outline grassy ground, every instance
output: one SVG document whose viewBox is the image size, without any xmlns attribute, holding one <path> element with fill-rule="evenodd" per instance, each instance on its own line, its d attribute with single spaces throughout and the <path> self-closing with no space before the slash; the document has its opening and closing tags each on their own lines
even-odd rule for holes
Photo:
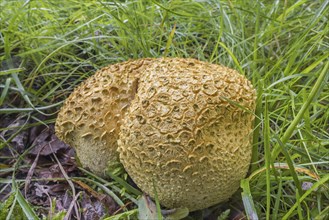
<svg viewBox="0 0 329 220">
<path fill-rule="evenodd" d="M 86 1 L 11 1 L 5 0 L 0 3 L 1 10 L 0 21 L 0 154 L 0 219 L 13 219 L 19 216 L 48 219 L 77 218 L 88 219 L 88 215 L 116 219 L 135 219 L 138 211 L 136 201 L 138 192 L 127 188 L 123 179 L 104 180 L 74 166 L 73 153 L 68 147 L 59 144 L 53 135 L 52 127 L 61 104 L 74 87 L 103 66 L 133 58 L 150 57 L 191 57 L 228 66 L 238 70 L 252 81 L 258 92 L 258 103 L 255 126 L 252 164 L 247 177 L 241 183 L 241 189 L 226 203 L 189 215 L 188 219 L 234 219 L 329 219 L 329 20 L 329 0 L 269 1 L 221 1 L 217 0 L 201 1 L 176 0 L 172 1 L 159 1 L 143 0 L 106 2 L 96 0 Z M 56 152 L 32 153 L 40 143 L 51 145 L 56 148 Z M 62 192 L 48 189 L 59 185 L 63 188 Z"/>
</svg>

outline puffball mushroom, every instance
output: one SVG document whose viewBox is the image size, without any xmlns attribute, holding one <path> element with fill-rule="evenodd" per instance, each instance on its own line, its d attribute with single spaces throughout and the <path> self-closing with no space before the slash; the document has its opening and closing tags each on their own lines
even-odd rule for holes
<svg viewBox="0 0 329 220">
<path fill-rule="evenodd" d="M 154 198 L 156 191 L 160 203 L 168 208 L 186 207 L 191 211 L 203 209 L 228 199 L 238 189 L 240 181 L 246 174 L 251 160 L 251 137 L 255 105 L 256 94 L 250 82 L 236 71 L 225 67 L 192 59 L 166 58 L 152 64 L 140 75 L 138 90 L 123 120 L 118 142 L 120 155 L 120 160 L 127 172 L 140 189 Z"/>
<path fill-rule="evenodd" d="M 187 207 L 191 211 L 202 209 L 226 200 L 238 189 L 240 180 L 246 175 L 251 157 L 251 137 L 256 94 L 250 82 L 236 71 L 222 66 L 192 59 L 176 58 L 165 58 L 151 59 L 147 58 L 111 65 L 99 71 L 78 87 L 65 102 L 56 120 L 56 132 L 59 137 L 75 148 L 81 164 L 97 174 L 104 174 L 103 171 L 120 160 L 127 172 L 140 189 L 154 198 L 156 191 L 160 203 L 167 208 Z"/>
<path fill-rule="evenodd" d="M 142 60 L 129 61 L 108 66 L 98 71 L 84 82 L 77 87 L 66 100 L 60 111 L 56 120 L 55 130 L 58 137 L 68 144 L 76 149 L 76 152 L 82 166 L 101 176 L 105 176 L 105 172 L 108 166 L 116 166 L 119 162 L 119 158 L 117 150 L 117 141 L 122 119 L 132 100 L 136 91 L 137 81 L 140 76 L 142 68 L 148 66 L 154 59 L 140 59 Z"/>
</svg>

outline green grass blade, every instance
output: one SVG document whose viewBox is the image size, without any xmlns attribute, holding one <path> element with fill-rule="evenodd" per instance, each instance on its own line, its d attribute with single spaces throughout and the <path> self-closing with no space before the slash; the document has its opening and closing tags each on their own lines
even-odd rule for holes
<svg viewBox="0 0 329 220">
<path fill-rule="evenodd" d="M 142 192 L 128 184 L 125 180 L 115 175 L 110 172 L 107 172 L 108 175 L 114 180 L 118 183 L 122 185 L 127 191 L 132 193 L 137 196 L 143 195 L 142 194 Z"/>
<path fill-rule="evenodd" d="M 242 195 L 242 199 L 247 217 L 250 220 L 257 220 L 259 219 L 257 213 L 250 190 L 249 181 L 249 179 L 244 179 L 240 181 L 240 186 L 242 189 L 243 190 L 241 194 Z"/>
<path fill-rule="evenodd" d="M 63 103 L 62 102 L 58 102 L 58 103 L 48 105 L 48 106 L 39 107 L 25 108 L 4 108 L 0 109 L 0 114 L 18 113 L 28 112 L 27 113 L 32 111 L 35 110 L 39 112 L 40 111 L 54 108 L 55 107 L 59 106 Z M 51 116 L 56 113 L 52 113 L 54 114 L 46 114 L 50 116 Z"/>
<path fill-rule="evenodd" d="M 277 220 L 278 219 L 279 209 L 281 201 L 283 187 L 282 186 L 282 180 L 281 176 L 277 179 L 279 180 L 278 189 L 278 190 L 275 196 L 276 199 L 275 200 L 274 206 L 272 212 L 273 213 L 272 216 L 273 220 Z"/>
<path fill-rule="evenodd" d="M 238 69 L 240 73 L 240 74 L 245 75 L 245 74 L 237 58 L 231 50 L 232 49 L 230 49 L 222 42 L 218 42 L 219 45 L 225 49 L 232 59 L 234 61 L 235 65 Z"/>
<path fill-rule="evenodd" d="M 301 184 L 299 180 L 296 172 L 295 169 L 293 162 L 291 158 L 292 158 L 279 138 L 275 138 L 281 148 L 282 153 L 283 153 L 285 158 L 291 174 L 298 192 L 300 194 L 298 195 L 303 195 L 303 191 L 301 187 Z"/>
<path fill-rule="evenodd" d="M 176 27 L 176 23 L 175 23 L 172 29 L 168 38 L 164 53 L 164 55 L 162 56 L 167 57 L 168 54 L 172 43 L 173 38 L 175 33 Z"/>
<path fill-rule="evenodd" d="M 104 187 L 107 188 L 107 186 L 108 186 L 113 190 L 108 189 L 105 190 L 110 194 L 108 195 L 114 195 L 112 196 L 117 197 L 115 193 L 111 190 L 117 191 L 115 192 L 120 193 L 122 193 L 122 190 L 118 187 L 103 179 L 84 169 L 80 167 L 79 169 L 96 179 L 98 181 L 100 181 L 96 184 L 102 188 Z M 137 200 L 135 199 L 129 194 L 125 192 L 124 191 L 124 195 L 128 198 L 134 203 L 137 204 Z M 94 183 L 95 181 L 91 179 L 85 178 L 80 178 L 83 180 L 88 181 Z M 120 204 L 124 204 L 123 203 L 118 197 L 118 201 Z"/>
<path fill-rule="evenodd" d="M 303 194 L 298 201 L 298 202 L 295 203 L 283 217 L 282 220 L 286 220 L 291 218 L 291 216 L 296 208 L 300 205 L 300 203 L 308 197 L 312 192 L 316 191 L 316 189 L 320 187 L 326 183 L 328 180 L 329 182 L 329 174 L 328 174 L 324 176 L 319 180 Z"/>
<path fill-rule="evenodd" d="M 23 196 L 20 191 L 16 188 L 15 192 L 16 194 L 16 198 L 18 202 L 24 213 L 29 220 L 37 220 L 39 219 L 34 211 L 30 205 L 30 204 Z"/>
<path fill-rule="evenodd" d="M 92 182 L 101 189 L 107 194 L 112 197 L 115 202 L 122 207 L 124 207 L 125 206 L 123 202 L 114 192 L 104 185 L 95 181 L 90 180 L 90 182 Z M 123 209 L 126 210 L 126 208 Z"/>
<path fill-rule="evenodd" d="M 8 93 L 8 92 L 10 85 L 12 79 L 11 78 L 7 78 L 1 94 L 0 99 L 0 105 L 1 107 L 3 103 Z"/>
<path fill-rule="evenodd" d="M 263 93 L 263 80 L 261 80 L 258 87 L 257 94 L 256 104 L 255 117 L 254 124 L 253 139 L 253 143 L 251 165 L 251 172 L 252 172 L 258 169 L 259 152 L 258 149 L 259 145 L 259 139 L 261 124 L 261 115 L 263 111 L 262 103 Z"/>
<path fill-rule="evenodd" d="M 104 218 L 104 220 L 116 220 L 131 219 L 129 218 L 135 219 L 137 217 L 138 211 L 138 209 L 134 209 L 118 214 L 116 214 L 116 215 Z M 133 218 L 134 216 L 135 218 Z"/>
<path fill-rule="evenodd" d="M 318 92 L 320 88 L 322 83 L 325 83 L 324 79 L 328 76 L 328 72 L 329 62 L 327 62 L 324 67 L 317 80 L 310 93 L 310 94 L 300 110 L 285 132 L 281 139 L 281 142 L 284 146 L 287 142 L 293 133 L 298 123 L 299 123 L 303 116 L 306 110 L 314 100 L 314 99 Z M 272 158 L 275 159 L 279 154 L 281 152 L 280 145 L 277 144 L 274 148 L 272 152 Z"/>
<path fill-rule="evenodd" d="M 271 179 L 270 181 L 271 176 L 270 172 L 271 170 L 271 166 L 272 162 L 271 161 L 270 142 L 270 129 L 268 108 L 268 104 L 267 97 L 265 97 L 264 119 L 264 146 L 265 156 L 266 176 L 266 219 L 268 220 L 270 219 L 271 205 Z"/>
<path fill-rule="evenodd" d="M 324 210 L 320 211 L 322 212 L 318 214 L 320 215 L 318 215 L 313 219 L 315 220 L 319 220 L 328 219 L 329 217 L 329 206 L 327 206 Z"/>
<path fill-rule="evenodd" d="M 158 197 L 158 195 L 155 182 L 153 179 L 153 189 L 155 197 L 154 199 L 155 201 L 157 214 L 157 218 L 158 220 L 162 220 L 163 218 L 161 211 L 160 203 Z"/>
</svg>

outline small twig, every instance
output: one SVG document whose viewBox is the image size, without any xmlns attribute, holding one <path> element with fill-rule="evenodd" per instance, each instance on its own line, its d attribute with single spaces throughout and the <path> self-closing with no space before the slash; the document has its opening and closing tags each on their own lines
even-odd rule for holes
<svg viewBox="0 0 329 220">
<path fill-rule="evenodd" d="M 73 207 L 75 207 L 76 203 L 77 200 L 80 195 L 81 192 L 78 193 L 78 194 L 74 196 L 72 202 L 71 202 L 67 212 L 63 220 L 69 220 L 70 218 L 70 217 Z M 77 215 L 77 219 L 80 219 L 79 215 Z"/>
<path fill-rule="evenodd" d="M 64 177 L 70 186 L 72 190 L 72 194 L 74 199 L 76 198 L 77 198 L 77 197 L 74 184 L 73 183 L 70 179 L 69 177 L 62 166 L 55 153 L 53 153 L 53 155 L 58 164 L 59 167 Z M 73 204 L 73 205 L 77 214 L 77 219 L 80 220 L 80 217 L 78 209 L 75 203 L 75 201 Z M 52 151 L 53 152 L 54 152 L 51 146 L 52 145 L 49 145 Z M 67 216 L 69 212 L 67 214 L 64 219 L 66 219 L 66 216 Z M 71 201 L 73 202 L 74 201 L 76 200 Z M 79 192 L 78 195 L 80 194 Z M 72 206 L 72 203 L 71 204 Z"/>
<path fill-rule="evenodd" d="M 44 145 L 38 152 L 36 157 L 31 166 L 28 172 L 25 183 L 24 190 L 25 197 L 27 197 L 27 194 L 28 188 L 31 182 L 32 177 L 38 161 L 40 153 L 44 148 L 47 145 Z"/>
<path fill-rule="evenodd" d="M 123 206 L 122 206 L 113 213 L 113 215 L 114 215 L 118 214 L 121 210 L 125 209 L 128 205 L 132 204 L 134 202 L 129 202 L 127 203 Z"/>
</svg>

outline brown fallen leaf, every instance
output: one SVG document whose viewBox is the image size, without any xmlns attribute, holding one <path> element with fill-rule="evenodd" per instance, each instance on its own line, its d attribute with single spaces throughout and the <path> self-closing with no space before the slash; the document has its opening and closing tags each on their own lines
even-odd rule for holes
<svg viewBox="0 0 329 220">
<path fill-rule="evenodd" d="M 32 145 L 36 146 L 30 151 L 30 154 L 35 155 L 39 154 L 43 156 L 47 156 L 53 154 L 51 153 L 56 153 L 60 150 L 64 150 L 70 147 L 66 144 L 65 143 L 58 139 L 54 132 L 54 127 L 55 126 L 51 125 L 49 127 L 44 129 L 35 139 L 32 143 Z"/>
<path fill-rule="evenodd" d="M 28 134 L 29 136 L 28 130 L 22 130 L 22 128 L 25 124 L 29 122 L 29 119 L 26 119 L 22 116 L 16 116 L 17 118 L 8 119 L 11 120 L 7 122 L 6 129 L 3 130 L 0 134 L 0 138 L 4 141 L 8 141 L 11 145 L 13 150 L 21 154 L 24 150 L 28 140 Z"/>
</svg>

